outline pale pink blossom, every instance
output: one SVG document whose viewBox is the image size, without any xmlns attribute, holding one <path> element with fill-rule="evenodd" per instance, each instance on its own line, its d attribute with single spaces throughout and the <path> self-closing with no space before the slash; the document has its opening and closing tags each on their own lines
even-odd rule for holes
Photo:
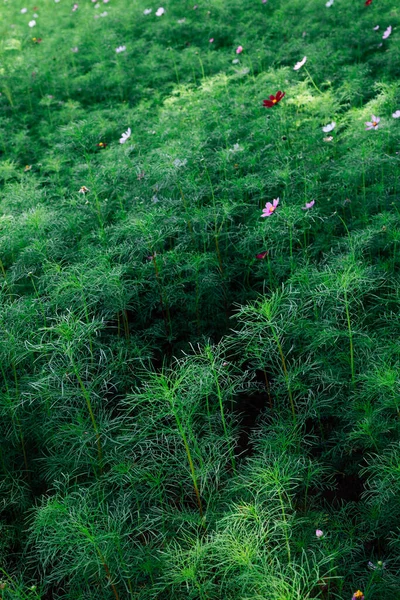
<svg viewBox="0 0 400 600">
<path fill-rule="evenodd" d="M 239 54 L 243 52 L 243 47 L 239 45 L 236 50 L 236 54 Z"/>
<path fill-rule="evenodd" d="M 392 31 L 392 26 L 389 26 L 385 31 L 382 37 L 382 39 L 386 39 L 391 35 Z"/>
<path fill-rule="evenodd" d="M 392 115 L 393 119 L 394 117 L 395 119 L 400 118 L 400 110 L 396 110 Z"/>
<path fill-rule="evenodd" d="M 155 16 L 161 16 L 165 13 L 165 9 L 163 7 L 159 7 L 161 8 L 158 8 L 155 14 L 157 15 Z"/>
<path fill-rule="evenodd" d="M 315 203 L 315 200 L 311 200 L 310 202 L 306 202 L 305 206 L 301 208 L 303 209 L 301 210 L 307 210 L 313 207 Z"/>
<path fill-rule="evenodd" d="M 315 533 L 317 538 L 322 538 L 324 534 L 322 530 L 318 529 L 317 529 Z"/>
<path fill-rule="evenodd" d="M 279 197 L 275 199 L 274 199 L 272 203 L 268 202 L 266 204 L 264 209 L 263 210 L 261 217 L 265 218 L 273 214 L 275 211 L 279 203 Z"/>
<path fill-rule="evenodd" d="M 365 123 L 366 127 L 366 130 L 377 129 L 380 121 L 380 117 L 377 117 L 373 115 L 371 117 L 371 122 L 367 122 Z"/>
</svg>

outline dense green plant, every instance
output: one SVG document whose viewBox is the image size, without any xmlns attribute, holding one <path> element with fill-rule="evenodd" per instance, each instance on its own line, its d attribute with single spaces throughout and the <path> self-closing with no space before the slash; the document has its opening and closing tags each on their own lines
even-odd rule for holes
<svg viewBox="0 0 400 600">
<path fill-rule="evenodd" d="M 0 412 L 0 596 L 3 600 L 112 599 L 349 600 L 357 589 L 368 600 L 396 599 L 400 582 L 399 437 L 399 363 L 400 226 L 398 168 L 400 89 L 398 81 L 398 31 L 400 12 L 394 0 L 337 0 L 327 5 L 324 0 L 212 0 L 194 5 L 186 1 L 166 0 L 164 15 L 142 1 L 42 0 L 37 8 L 6 1 L 0 12 Z M 263 100 L 281 89 L 287 94 L 275 107 L 263 108 Z M 263 205 L 279 198 L 272 215 L 261 219 Z M 372 114 L 380 117 L 378 130 L 365 130 Z M 130 127 L 131 134 L 123 144 L 118 141 Z M 331 133 L 321 128 L 335 121 Z M 293 70 L 304 55 L 308 62 Z"/>
</svg>

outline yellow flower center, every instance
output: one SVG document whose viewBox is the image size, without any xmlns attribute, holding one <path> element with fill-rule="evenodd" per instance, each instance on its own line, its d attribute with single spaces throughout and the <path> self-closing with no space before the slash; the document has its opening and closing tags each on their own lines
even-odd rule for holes
<svg viewBox="0 0 400 600">
<path fill-rule="evenodd" d="M 277 101 L 277 99 L 275 98 L 271 101 L 275 104 Z"/>
</svg>

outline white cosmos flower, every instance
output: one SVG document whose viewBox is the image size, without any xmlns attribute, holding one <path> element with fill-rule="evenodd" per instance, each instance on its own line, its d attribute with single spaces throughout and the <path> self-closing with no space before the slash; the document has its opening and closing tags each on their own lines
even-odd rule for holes
<svg viewBox="0 0 400 600">
<path fill-rule="evenodd" d="M 36 21 L 35 20 L 31 20 L 28 24 L 30 28 L 32 28 L 36 25 Z"/>
<path fill-rule="evenodd" d="M 334 4 L 334 0 L 328 0 L 325 5 L 326 7 L 330 7 Z"/>
<path fill-rule="evenodd" d="M 127 131 L 122 134 L 120 140 L 119 140 L 122 145 L 124 143 L 130 138 L 131 134 L 131 128 L 128 128 Z"/>
<path fill-rule="evenodd" d="M 298 70 L 306 63 L 307 59 L 307 58 L 305 55 L 302 60 L 298 62 L 297 62 L 293 68 L 293 70 Z"/>
<path fill-rule="evenodd" d="M 150 7 L 149 9 L 145 9 L 143 12 L 144 15 L 148 15 L 151 14 L 152 10 Z"/>
<path fill-rule="evenodd" d="M 119 46 L 115 49 L 115 50 L 117 54 L 121 53 L 126 51 L 126 46 L 121 46 L 123 45 Z"/>
<path fill-rule="evenodd" d="M 392 115 L 393 119 L 394 117 L 395 119 L 400 118 L 400 110 L 396 110 Z"/>
<path fill-rule="evenodd" d="M 161 8 L 158 8 L 155 14 L 157 15 L 155 16 L 161 16 L 165 13 L 165 9 L 163 7 L 159 7 Z"/>
<path fill-rule="evenodd" d="M 322 129 L 324 133 L 328 133 L 332 131 L 335 127 L 336 126 L 336 122 L 332 122 L 323 127 L 322 128 Z"/>
<path fill-rule="evenodd" d="M 25 14 L 26 13 L 28 9 L 26 8 L 22 8 L 20 12 L 22 13 L 20 14 Z"/>
</svg>

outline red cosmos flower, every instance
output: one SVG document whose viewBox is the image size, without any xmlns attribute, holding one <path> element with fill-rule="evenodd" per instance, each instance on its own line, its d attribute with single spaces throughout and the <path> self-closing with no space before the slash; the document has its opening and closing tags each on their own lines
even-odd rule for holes
<svg viewBox="0 0 400 600">
<path fill-rule="evenodd" d="M 101 142 L 97 144 L 97 147 L 100 149 L 105 149 L 107 146 L 107 144 L 103 142 Z"/>
<path fill-rule="evenodd" d="M 257 254 L 256 253 L 256 258 L 260 260 L 266 259 L 265 258 L 268 254 L 268 250 L 265 251 L 261 253 Z"/>
<path fill-rule="evenodd" d="M 278 91 L 274 97 L 274 95 L 270 95 L 269 99 L 263 101 L 263 105 L 268 108 L 273 106 L 281 101 L 285 95 L 285 92 L 279 91 Z"/>
<path fill-rule="evenodd" d="M 365 6 L 368 6 L 372 4 L 372 0 L 366 0 L 365 2 Z"/>
</svg>

